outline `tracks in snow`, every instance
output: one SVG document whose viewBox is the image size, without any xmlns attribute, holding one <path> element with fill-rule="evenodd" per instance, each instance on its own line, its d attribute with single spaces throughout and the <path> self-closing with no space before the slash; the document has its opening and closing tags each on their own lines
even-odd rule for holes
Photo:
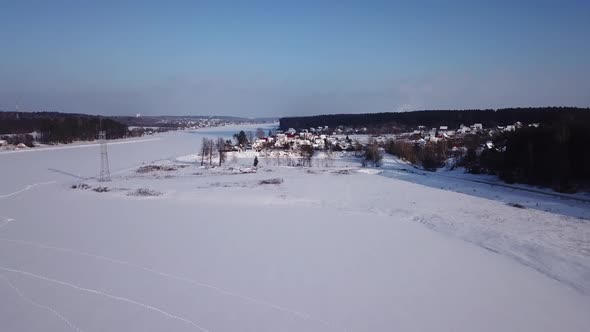
<svg viewBox="0 0 590 332">
<path fill-rule="evenodd" d="M 10 282 L 8 278 L 4 275 L 0 275 L 0 278 L 4 280 L 7 285 L 14 290 L 21 299 L 29 303 L 34 306 L 48 311 L 68 325 L 71 329 L 77 332 L 84 332 L 74 324 L 70 320 L 53 308 L 39 303 L 26 296 L 20 289 Z"/>
<path fill-rule="evenodd" d="M 58 183 L 55 181 L 47 181 L 49 182 L 44 182 L 36 183 L 28 185 L 22 189 L 19 190 L 12 193 L 1 195 L 0 194 L 0 199 L 3 199 L 15 196 L 21 193 L 32 189 L 38 186 L 53 184 Z"/>
<path fill-rule="evenodd" d="M 79 286 L 74 284 L 51 278 L 25 271 L 0 266 L 0 270 L 45 281 L 64 286 L 80 291 L 102 296 L 114 300 L 131 304 L 145 308 L 145 309 L 159 313 L 169 318 L 186 323 L 204 332 L 208 332 L 208 330 L 194 322 L 188 319 L 168 312 L 156 307 L 143 303 L 127 298 L 92 289 Z"/>
<path fill-rule="evenodd" d="M 273 303 L 248 296 L 239 294 L 213 285 L 185 277 L 164 272 L 147 267 L 134 263 L 126 261 L 95 254 L 79 251 L 73 249 L 56 247 L 28 241 L 0 238 L 1 241 L 36 247 L 42 249 L 46 249 L 79 255 L 96 259 L 141 270 L 147 272 L 169 279 L 186 283 L 199 287 L 207 288 L 224 295 L 232 297 L 251 303 L 264 306 L 285 313 L 292 315 L 300 319 L 316 322 L 330 328 L 335 328 L 330 322 L 322 319 L 313 317 L 309 314 L 281 306 Z"/>
<path fill-rule="evenodd" d="M 15 221 L 15 219 L 6 217 L 7 216 L 0 216 L 0 231 L 10 223 L 14 221 Z"/>
</svg>

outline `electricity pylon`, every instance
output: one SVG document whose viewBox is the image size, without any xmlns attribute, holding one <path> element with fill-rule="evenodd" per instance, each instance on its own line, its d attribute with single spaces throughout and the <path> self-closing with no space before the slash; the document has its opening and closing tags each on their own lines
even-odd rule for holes
<svg viewBox="0 0 590 332">
<path fill-rule="evenodd" d="M 110 181 L 110 174 L 108 156 L 107 150 L 106 133 L 105 131 L 99 131 L 98 139 L 100 144 L 101 158 L 101 167 L 99 179 L 100 182 Z"/>
</svg>

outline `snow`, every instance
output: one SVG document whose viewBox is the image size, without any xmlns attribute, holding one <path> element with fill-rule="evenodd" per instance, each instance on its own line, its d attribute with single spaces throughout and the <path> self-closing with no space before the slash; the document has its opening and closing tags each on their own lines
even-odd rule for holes
<svg viewBox="0 0 590 332">
<path fill-rule="evenodd" d="M 508 203 L 518 203 L 528 208 L 541 210 L 583 219 L 590 219 L 590 196 L 586 193 L 569 194 L 559 193 L 547 188 L 542 188 L 520 184 L 507 184 L 501 181 L 497 177 L 490 175 L 477 175 L 466 173 L 463 168 L 457 168 L 450 170 L 451 166 L 440 169 L 436 172 L 430 172 L 419 169 L 389 154 L 384 160 L 382 170 L 386 176 L 435 188 L 455 191 L 470 195 Z"/>
<path fill-rule="evenodd" d="M 251 168 L 255 152 L 249 151 L 230 158 L 223 167 L 202 167 L 196 154 L 203 135 L 228 135 L 240 128 L 157 134 L 157 140 L 108 146 L 113 182 L 96 182 L 99 164 L 99 147 L 58 149 L 28 153 L 0 154 L 0 179 L 0 321 L 4 331 L 122 330 L 127 331 L 392 331 L 588 331 L 590 327 L 589 220 L 574 216 L 587 210 L 587 203 L 439 176 L 411 173 L 403 163 L 386 157 L 383 169 L 361 168 L 348 157 L 340 157 L 329 167 L 302 168 L 279 166 L 261 159 L 256 173 L 240 172 Z M 505 203 L 527 201 L 542 203 L 540 208 L 517 209 Z M 128 195 L 140 189 L 158 192 L 160 196 Z M 149 165 L 167 166 L 138 174 L 137 168 Z M 279 184 L 261 184 L 268 179 L 283 179 Z M 97 186 L 106 186 L 109 192 L 93 192 Z M 91 188 L 70 188 L 83 182 Z M 487 194 L 469 193 L 474 188 Z M 552 212 L 542 211 L 551 204 Z"/>
</svg>

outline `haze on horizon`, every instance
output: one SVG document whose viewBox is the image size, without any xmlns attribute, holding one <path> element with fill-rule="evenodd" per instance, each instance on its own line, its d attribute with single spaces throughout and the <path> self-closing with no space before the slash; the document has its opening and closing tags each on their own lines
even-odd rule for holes
<svg viewBox="0 0 590 332">
<path fill-rule="evenodd" d="M 23 111 L 56 111 L 111 115 L 201 115 L 274 116 L 395 111 L 421 109 L 450 109 L 543 106 L 590 106 L 590 1 L 504 1 L 490 3 L 479 1 L 356 1 L 323 1 L 321 5 L 313 1 L 244 1 L 237 2 L 215 1 L 148 2 L 112 1 L 88 2 L 64 1 L 4 1 L 0 3 L 0 110 L 13 111 L 16 103 Z"/>
</svg>

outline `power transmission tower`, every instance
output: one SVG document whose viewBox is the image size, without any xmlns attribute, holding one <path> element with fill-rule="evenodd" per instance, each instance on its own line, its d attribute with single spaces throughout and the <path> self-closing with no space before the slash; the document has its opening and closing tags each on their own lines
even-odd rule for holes
<svg viewBox="0 0 590 332">
<path fill-rule="evenodd" d="M 110 181 L 110 174 L 108 156 L 107 150 L 106 133 L 105 131 L 99 131 L 98 139 L 100 144 L 101 158 L 101 167 L 99 179 L 100 182 Z"/>
</svg>

